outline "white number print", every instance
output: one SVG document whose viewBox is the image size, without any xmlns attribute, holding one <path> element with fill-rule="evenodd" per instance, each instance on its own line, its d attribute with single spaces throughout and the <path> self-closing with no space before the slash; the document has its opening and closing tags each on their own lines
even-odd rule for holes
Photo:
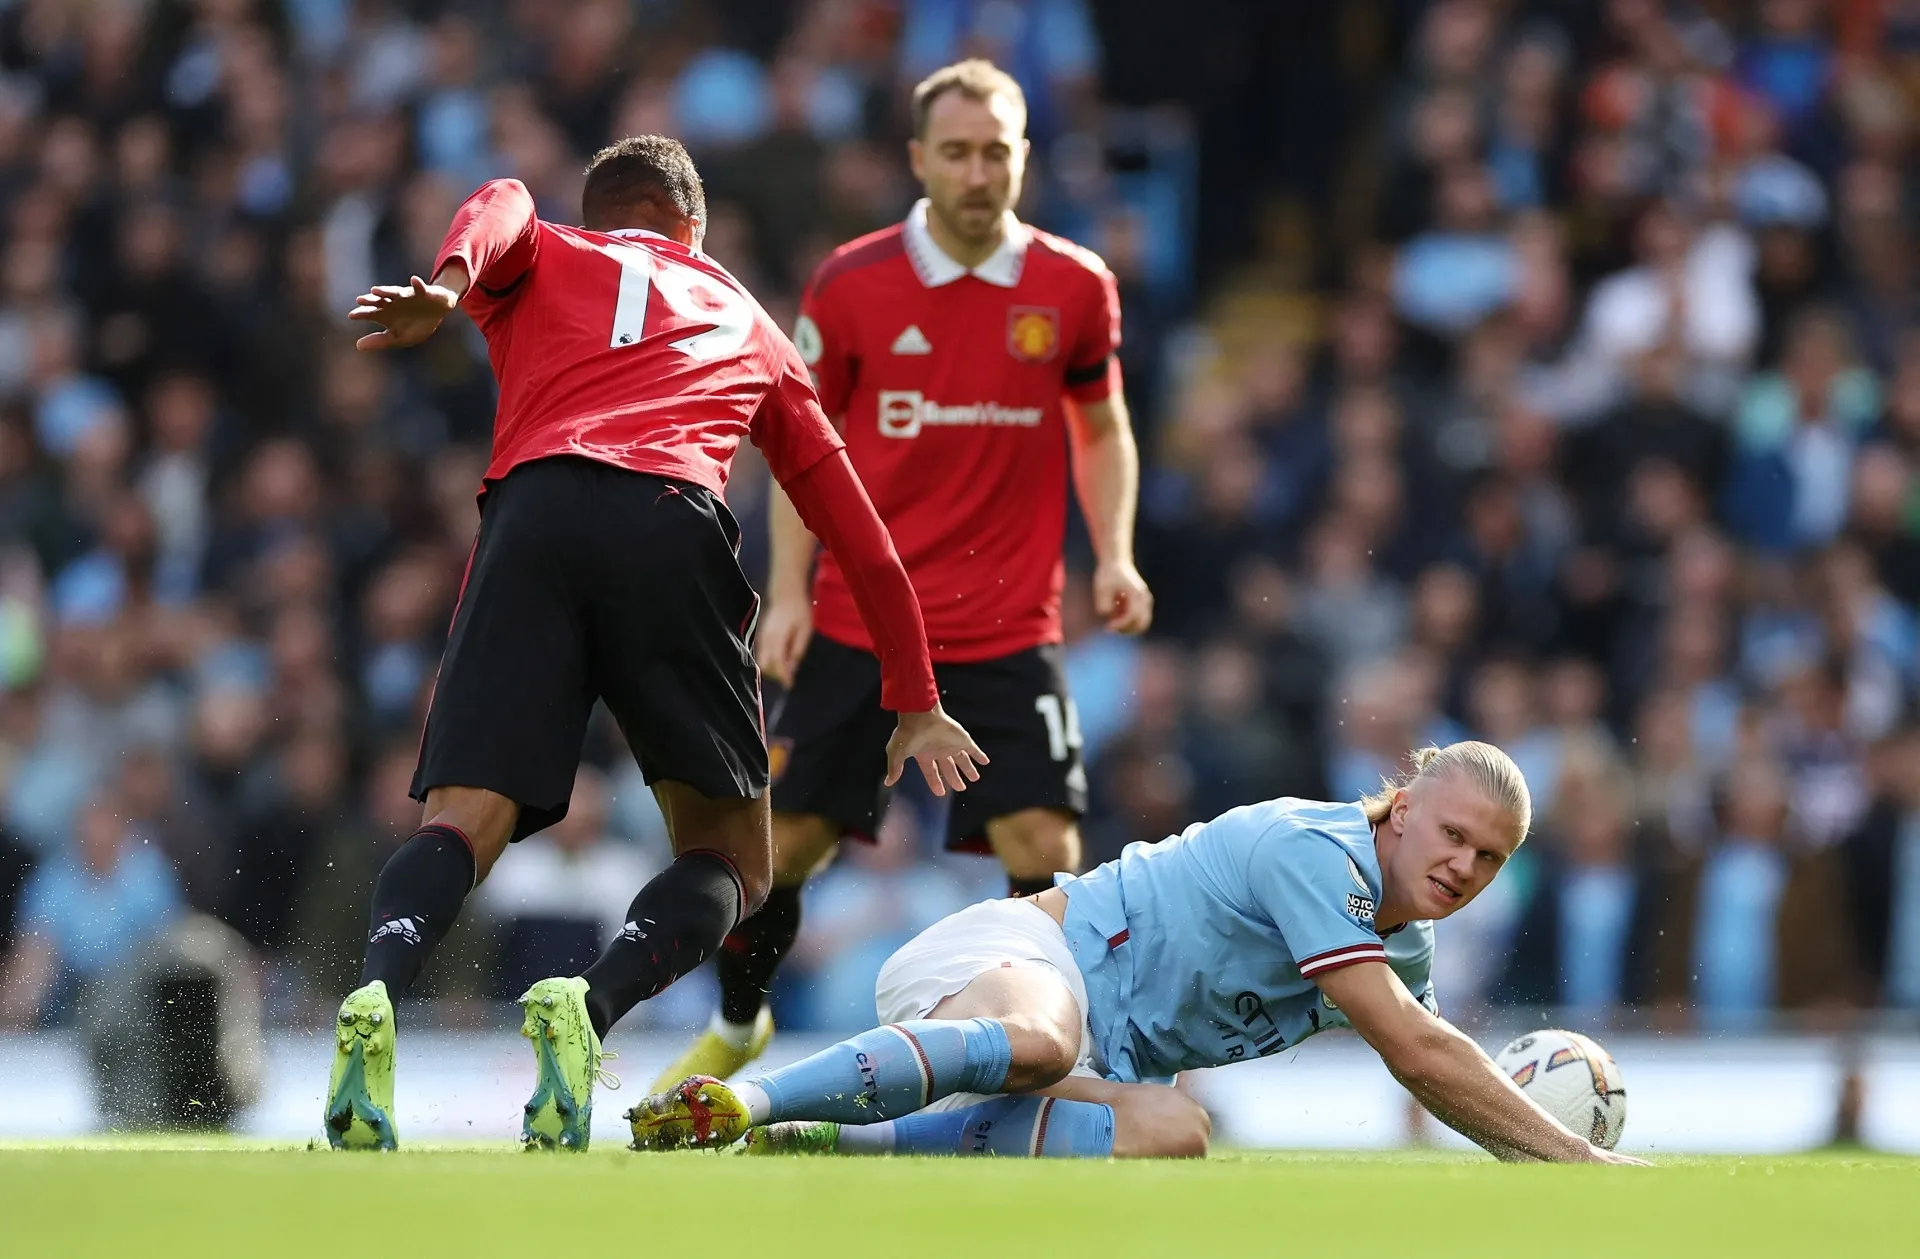
<svg viewBox="0 0 1920 1259">
<path fill-rule="evenodd" d="M 670 347 L 702 362 L 737 354 L 752 332 L 754 311 L 749 301 L 729 286 L 690 267 L 681 266 L 634 245 L 610 243 L 596 246 L 621 266 L 621 277 L 609 343 L 615 349 L 638 344 L 642 338 L 650 290 L 658 292 L 671 312 L 692 324 L 708 325 L 704 330 L 670 343 Z"/>
<path fill-rule="evenodd" d="M 1056 761 L 1066 761 L 1071 751 L 1081 747 L 1082 740 L 1077 709 L 1071 698 L 1064 699 L 1054 694 L 1042 694 L 1035 699 L 1035 707 L 1046 724 L 1051 758 Z"/>
</svg>

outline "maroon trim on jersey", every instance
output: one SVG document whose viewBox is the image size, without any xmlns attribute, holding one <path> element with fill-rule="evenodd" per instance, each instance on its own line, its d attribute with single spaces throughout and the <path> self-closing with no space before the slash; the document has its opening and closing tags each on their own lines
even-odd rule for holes
<svg viewBox="0 0 1920 1259">
<path fill-rule="evenodd" d="M 1302 977 L 1307 978 L 1355 964 L 1372 961 L 1387 962 L 1388 958 L 1383 946 L 1377 943 L 1361 942 L 1326 951 L 1297 961 L 1295 966 Z"/>
<path fill-rule="evenodd" d="M 817 267 L 811 283 L 812 290 L 816 297 L 832 281 L 847 272 L 886 262 L 905 255 L 904 232 L 902 225 L 896 225 L 851 242 L 837 250 Z"/>
</svg>

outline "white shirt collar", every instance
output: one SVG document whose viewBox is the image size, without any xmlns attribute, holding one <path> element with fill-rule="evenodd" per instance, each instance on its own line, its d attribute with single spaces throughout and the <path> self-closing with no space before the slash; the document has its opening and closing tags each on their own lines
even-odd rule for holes
<svg viewBox="0 0 1920 1259">
<path fill-rule="evenodd" d="M 674 243 L 671 238 L 663 234 L 647 229 L 631 228 L 627 229 L 615 229 L 604 234 L 619 237 L 642 237 L 662 240 Z M 689 251 L 697 256 L 703 256 L 701 248 L 695 247 Z"/>
<path fill-rule="evenodd" d="M 934 240 L 928 227 L 929 201 L 923 198 L 914 205 L 904 224 L 904 239 L 908 256 L 921 282 L 928 287 L 944 286 L 970 274 L 997 287 L 1014 288 L 1019 280 L 1032 232 L 1010 210 L 1005 213 L 1005 229 L 1002 242 L 986 260 L 970 269 L 950 257 Z"/>
</svg>

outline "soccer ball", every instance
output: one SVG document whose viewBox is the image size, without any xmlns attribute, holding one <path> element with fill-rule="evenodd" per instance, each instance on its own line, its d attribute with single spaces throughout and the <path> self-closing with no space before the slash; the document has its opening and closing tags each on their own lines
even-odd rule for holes
<svg viewBox="0 0 1920 1259">
<path fill-rule="evenodd" d="M 1608 1052 L 1596 1042 L 1581 1034 L 1557 1029 L 1531 1032 L 1512 1041 L 1495 1056 L 1495 1062 L 1534 1102 L 1576 1134 L 1607 1150 L 1614 1148 L 1622 1135 L 1626 1114 L 1626 1093 L 1620 1068 Z"/>
</svg>

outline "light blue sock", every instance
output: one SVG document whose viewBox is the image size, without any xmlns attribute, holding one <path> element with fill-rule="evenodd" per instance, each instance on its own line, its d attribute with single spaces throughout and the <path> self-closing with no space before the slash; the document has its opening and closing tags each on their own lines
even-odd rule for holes
<svg viewBox="0 0 1920 1259">
<path fill-rule="evenodd" d="M 918 1020 L 879 1027 L 842 1042 L 801 1061 L 751 1080 L 768 1096 L 768 1114 L 754 1114 L 756 1124 L 793 1119 L 868 1124 L 913 1113 L 955 1092 L 997 1093 L 1003 1088 L 1013 1056 L 1005 1028 L 996 1020 L 977 1018 L 968 1020 Z"/>
<path fill-rule="evenodd" d="M 1028 1095 L 999 1097 L 963 1109 L 914 1115 L 891 1122 L 893 1152 L 903 1154 L 985 1155 L 1004 1157 L 1110 1157 L 1116 1128 L 1111 1105 Z"/>
</svg>

